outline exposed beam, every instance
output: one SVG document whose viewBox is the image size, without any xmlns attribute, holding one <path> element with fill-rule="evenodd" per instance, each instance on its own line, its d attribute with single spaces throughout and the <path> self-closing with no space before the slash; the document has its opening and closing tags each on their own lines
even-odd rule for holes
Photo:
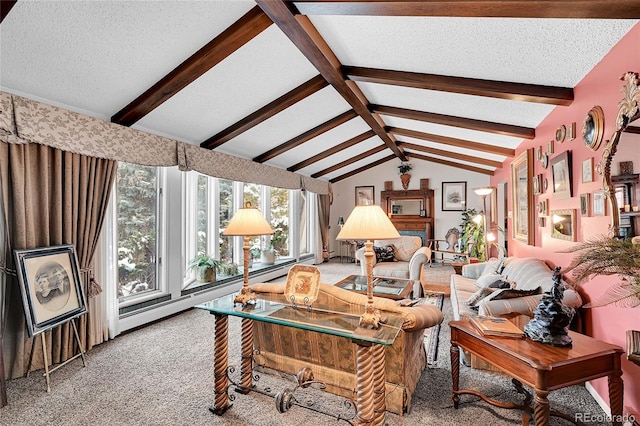
<svg viewBox="0 0 640 426">
<path fill-rule="evenodd" d="M 0 24 L 8 14 L 13 7 L 17 2 L 17 0 L 1 0 L 0 3 Z"/>
<path fill-rule="evenodd" d="M 413 158 L 419 159 L 435 163 L 446 165 L 452 167 L 471 171 L 492 176 L 494 175 L 494 171 L 454 162 L 437 158 L 435 158 L 415 153 L 408 155 Z"/>
<path fill-rule="evenodd" d="M 397 158 L 395 155 L 391 155 L 361 167 L 329 180 L 329 182 L 334 183 L 355 175 L 359 173 L 363 172 L 376 166 L 387 162 L 393 160 Z"/>
<path fill-rule="evenodd" d="M 502 167 L 502 162 L 482 158 L 458 153 L 456 152 L 447 151 L 406 142 L 398 142 L 404 148 L 419 151 L 430 154 L 451 158 L 468 162 L 475 163 L 491 167 L 499 168 Z M 408 151 L 407 155 L 412 155 Z"/>
<path fill-rule="evenodd" d="M 349 110 L 307 131 L 272 149 L 254 158 L 253 161 L 260 163 L 267 161 L 314 138 L 358 116 L 353 110 Z"/>
<path fill-rule="evenodd" d="M 318 75 L 266 105 L 258 110 L 240 120 L 212 137 L 201 143 L 201 147 L 210 149 L 214 149 L 227 142 L 242 133 L 272 117 L 290 106 L 315 93 L 328 85 L 325 79 L 320 75 Z"/>
<path fill-rule="evenodd" d="M 640 134 L 640 127 L 634 126 L 627 126 L 629 127 L 625 128 L 624 132 L 634 134 Z"/>
<path fill-rule="evenodd" d="M 408 87 L 455 93 L 527 102 L 533 102 L 547 104 L 569 106 L 574 99 L 573 88 L 567 88 L 487 80 L 419 73 L 350 66 L 343 66 L 342 71 L 345 76 L 354 81 L 394 85 Z"/>
<path fill-rule="evenodd" d="M 387 127 L 387 131 L 398 135 L 402 135 L 428 141 L 463 148 L 509 157 L 513 157 L 515 154 L 515 150 L 510 148 L 503 147 L 482 143 L 460 139 L 438 135 L 407 129 L 395 127 Z"/>
<path fill-rule="evenodd" d="M 299 170 L 334 154 L 343 150 L 351 147 L 376 135 L 372 130 L 370 130 L 359 135 L 337 145 L 329 149 L 307 159 L 292 166 L 287 169 L 289 171 L 295 171 Z"/>
<path fill-rule="evenodd" d="M 110 121 L 129 127 L 142 118 L 219 63 L 271 25 L 272 21 L 256 6 L 168 74 L 128 105 L 113 116 Z"/>
<path fill-rule="evenodd" d="M 463 128 L 521 138 L 530 139 L 535 139 L 535 129 L 512 125 L 479 120 L 420 111 L 388 106 L 374 105 L 370 105 L 371 110 L 382 115 L 387 115 L 416 120 L 450 126 Z"/>
<path fill-rule="evenodd" d="M 332 172 L 366 158 L 377 153 L 382 151 L 386 149 L 386 146 L 380 144 L 380 146 L 373 148 L 358 155 L 349 159 L 334 165 L 321 171 L 315 173 L 310 176 L 316 178 Z"/>
<path fill-rule="evenodd" d="M 344 78 L 340 69 L 341 64 L 331 49 L 308 18 L 304 16 L 296 16 L 297 10 L 291 10 L 289 5 L 282 0 L 255 0 L 262 9 L 305 56 L 354 110 L 401 160 L 406 160 L 404 153 L 396 144 L 394 139 L 385 132 L 383 122 L 368 109 L 368 101 L 355 83 L 349 84 Z"/>
<path fill-rule="evenodd" d="M 464 0 L 428 0 L 424 1 L 380 0 L 292 0 L 300 13 L 307 15 L 358 15 L 381 16 L 428 16 L 461 17 L 553 18 L 621 19 L 640 18 L 640 5 L 637 1 L 621 0 Z"/>
</svg>

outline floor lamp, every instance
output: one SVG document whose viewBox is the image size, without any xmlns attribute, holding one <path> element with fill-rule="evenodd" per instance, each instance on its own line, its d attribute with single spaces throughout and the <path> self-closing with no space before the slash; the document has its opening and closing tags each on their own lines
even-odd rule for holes
<svg viewBox="0 0 640 426">
<path fill-rule="evenodd" d="M 373 301 L 373 260 L 375 255 L 373 249 L 373 240 L 379 240 L 399 238 L 399 233 L 381 207 L 377 205 L 363 205 L 356 206 L 347 219 L 337 237 L 338 240 L 366 240 L 365 245 L 365 256 L 367 276 L 367 293 L 368 301 L 363 314 L 360 318 L 360 326 L 368 325 L 378 328 L 380 319 L 380 313 L 374 308 Z"/>
<path fill-rule="evenodd" d="M 261 235 L 270 235 L 275 233 L 260 211 L 256 208 L 252 207 L 250 202 L 247 202 L 244 208 L 240 208 L 233 217 L 222 234 L 226 236 L 243 236 L 244 263 L 243 274 L 244 281 L 241 291 L 234 300 L 234 303 L 240 303 L 244 305 L 255 299 L 255 293 L 249 287 L 249 281 L 250 237 Z"/>
<path fill-rule="evenodd" d="M 494 188 L 490 186 L 486 186 L 484 187 L 478 187 L 473 189 L 476 195 L 478 195 L 482 198 L 483 206 L 483 220 L 485 251 L 485 261 L 489 259 L 488 231 L 487 222 L 487 211 L 486 200 L 487 196 L 493 192 Z"/>
</svg>

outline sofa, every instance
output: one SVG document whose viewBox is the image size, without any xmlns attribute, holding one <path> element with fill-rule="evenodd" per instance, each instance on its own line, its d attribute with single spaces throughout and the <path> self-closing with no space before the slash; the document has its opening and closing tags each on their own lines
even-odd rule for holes
<svg viewBox="0 0 640 426">
<path fill-rule="evenodd" d="M 254 322 L 254 367 L 261 372 L 277 374 L 281 372 L 294 375 L 304 367 L 311 367 L 315 380 L 325 383 L 326 391 L 352 399 L 356 397 L 356 361 L 357 347 L 350 339 L 264 322 Z M 437 307 L 429 305 L 403 306 L 398 302 L 390 299 L 374 297 L 374 306 L 382 312 L 393 312 L 403 316 L 404 322 L 401 330 L 393 345 L 385 347 L 386 377 L 386 410 L 401 416 L 410 409 L 412 396 L 427 362 L 424 344 L 424 330 L 441 323 L 444 315 Z M 339 288 L 333 285 L 320 282 L 317 303 L 330 304 L 339 312 L 349 312 L 358 315 L 364 311 L 364 306 L 367 302 L 367 296 Z M 255 292 L 281 303 L 288 303 L 284 296 L 285 284 L 273 283 L 257 283 L 250 286 Z"/>
<path fill-rule="evenodd" d="M 396 239 L 384 240 L 374 240 L 373 245 L 376 252 L 376 256 L 374 260 L 373 275 L 377 276 L 409 279 L 414 281 L 414 288 L 413 292 L 414 298 L 422 297 L 423 292 L 420 280 L 423 265 L 429 261 L 431 257 L 431 249 L 427 247 L 422 247 L 422 239 L 417 236 L 402 236 Z M 361 266 L 361 275 L 366 275 L 365 246 L 356 251 L 355 255 Z"/>
<path fill-rule="evenodd" d="M 450 296 L 454 319 L 458 320 L 465 317 L 476 315 L 502 317 L 507 318 L 521 329 L 534 317 L 534 311 L 541 301 L 543 293 L 549 293 L 553 285 L 552 270 L 544 261 L 536 258 L 525 258 L 507 257 L 499 260 L 493 259 L 487 262 L 463 265 L 462 275 L 452 274 L 450 283 L 451 291 Z M 577 309 L 583 305 L 582 300 L 576 288 L 563 280 L 565 287 L 562 303 Z M 485 368 L 484 363 L 474 357 L 464 356 L 465 361 L 473 367 Z M 574 328 L 581 328 L 580 315 L 575 315 L 574 320 Z"/>
</svg>

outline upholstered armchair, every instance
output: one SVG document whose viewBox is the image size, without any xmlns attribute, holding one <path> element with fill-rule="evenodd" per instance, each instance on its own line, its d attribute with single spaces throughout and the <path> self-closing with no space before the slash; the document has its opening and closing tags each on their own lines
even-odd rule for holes
<svg viewBox="0 0 640 426">
<path fill-rule="evenodd" d="M 431 249 L 423 246 L 421 238 L 417 236 L 401 236 L 400 238 L 389 240 L 373 240 L 374 250 L 378 252 L 374 261 L 374 265 L 373 272 L 374 276 L 378 276 L 409 279 L 414 280 L 414 287 L 413 294 L 415 299 L 423 294 L 420 278 L 423 265 L 431 259 Z M 366 275 L 366 263 L 364 252 L 364 247 L 357 250 L 355 255 L 361 266 L 361 275 Z M 391 252 L 392 246 L 393 256 L 385 256 Z"/>
</svg>

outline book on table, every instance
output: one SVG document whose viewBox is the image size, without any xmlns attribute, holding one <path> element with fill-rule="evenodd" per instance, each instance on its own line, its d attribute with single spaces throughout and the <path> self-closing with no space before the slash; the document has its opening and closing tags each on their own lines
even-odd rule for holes
<svg viewBox="0 0 640 426">
<path fill-rule="evenodd" d="M 474 317 L 469 317 L 473 325 L 484 335 L 491 336 L 514 337 L 523 337 L 525 333 L 513 323 L 506 318 L 482 316 L 472 316 Z"/>
</svg>

